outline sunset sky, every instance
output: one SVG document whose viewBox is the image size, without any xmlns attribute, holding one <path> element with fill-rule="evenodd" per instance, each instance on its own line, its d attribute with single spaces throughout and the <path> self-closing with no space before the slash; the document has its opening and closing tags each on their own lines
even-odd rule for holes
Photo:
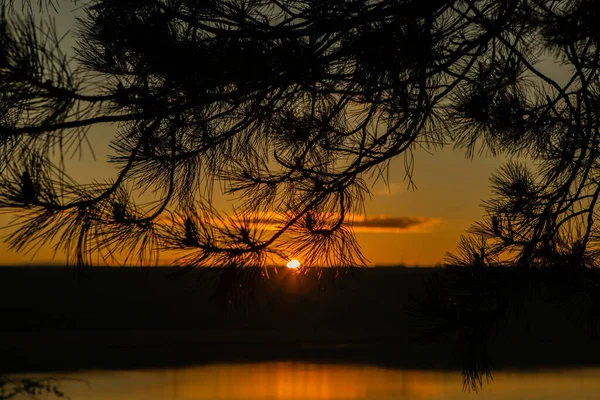
<svg viewBox="0 0 600 400">
<path fill-rule="evenodd" d="M 359 242 L 371 265 L 431 265 L 442 262 L 445 253 L 454 249 L 462 233 L 484 213 L 480 203 L 489 197 L 489 176 L 504 160 L 485 155 L 477 155 L 472 159 L 466 158 L 464 151 L 454 151 L 451 145 L 432 154 L 419 149 L 414 153 L 415 161 L 413 180 L 418 190 L 409 189 L 405 174 L 403 159 L 396 159 L 390 165 L 389 188 L 381 181 L 372 183 L 373 196 L 366 204 L 366 220 L 357 231 Z M 96 160 L 92 159 L 90 151 L 84 151 L 80 160 L 77 153 L 69 163 L 67 171 L 74 179 L 82 181 L 101 180 L 114 175 L 113 167 L 106 164 L 107 145 L 115 126 L 106 125 L 96 127 L 90 131 L 89 138 L 94 148 Z M 52 260 L 52 249 L 44 248 L 34 256 L 16 254 L 7 250 L 3 242 L 0 249 L 4 256 L 0 262 L 6 265 L 40 263 L 63 263 L 66 258 L 60 253 Z M 59 33 L 65 32 L 73 23 L 73 5 L 66 1 L 55 18 Z M 226 199 L 218 199 L 215 206 L 226 211 L 232 207 Z M 73 40 L 68 35 L 63 42 L 63 48 L 68 49 L 73 45 Z M 10 216 L 0 216 L 0 225 L 7 226 Z M 171 259 L 164 256 L 162 262 L 168 263 Z"/>
<path fill-rule="evenodd" d="M 399 264 L 427 266 L 442 262 L 445 252 L 454 250 L 462 233 L 475 221 L 480 218 L 484 211 L 479 205 L 489 197 L 489 176 L 503 160 L 483 155 L 468 160 L 462 151 L 455 151 L 450 146 L 433 154 L 422 151 L 415 152 L 415 165 L 413 178 L 418 190 L 408 189 L 408 183 L 404 178 L 405 172 L 402 158 L 391 162 L 388 188 L 383 181 L 372 183 L 373 197 L 366 202 L 367 215 L 357 223 L 356 233 L 365 255 L 372 265 L 395 265 Z M 69 163 L 67 171 L 77 181 L 101 180 L 114 175 L 113 166 L 107 165 L 103 157 L 111 130 L 109 125 L 92 130 L 89 137 L 94 145 L 96 161 L 85 148 L 80 162 L 77 156 Z M 53 259 L 52 248 L 43 248 L 33 257 L 8 251 L 4 242 L 0 250 L 4 256 L 0 262 L 5 265 L 48 263 L 62 263 L 66 258 L 60 253 Z M 214 206 L 225 211 L 231 208 L 231 202 L 218 195 Z M 9 224 L 9 215 L 0 216 L 1 226 Z M 164 256 L 162 262 L 169 263 L 172 259 Z"/>
</svg>

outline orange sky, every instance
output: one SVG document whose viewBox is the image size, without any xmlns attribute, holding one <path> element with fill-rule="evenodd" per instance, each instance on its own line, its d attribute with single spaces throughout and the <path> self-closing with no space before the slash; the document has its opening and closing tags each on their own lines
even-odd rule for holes
<svg viewBox="0 0 600 400">
<path fill-rule="evenodd" d="M 484 213 L 480 203 L 489 197 L 488 179 L 491 173 L 503 160 L 478 155 L 472 160 L 465 158 L 464 152 L 453 151 L 451 146 L 432 154 L 420 150 L 415 153 L 415 166 L 413 179 L 419 190 L 408 190 L 402 158 L 391 162 L 389 178 L 389 189 L 381 182 L 373 183 L 373 198 L 366 203 L 367 217 L 371 222 L 368 228 L 359 229 L 357 236 L 365 254 L 372 265 L 394 265 L 402 263 L 408 265 L 432 265 L 442 261 L 445 253 L 454 249 L 462 232 Z M 106 164 L 105 157 L 114 126 L 104 125 L 91 129 L 89 137 L 98 160 L 93 160 L 89 151 L 84 151 L 82 159 L 77 155 L 69 163 L 67 172 L 76 180 L 89 181 L 93 179 L 102 179 L 114 175 L 113 167 Z M 0 243 L 0 252 L 5 255 L 0 262 L 6 265 L 53 262 L 62 264 L 65 259 L 60 253 L 53 261 L 51 249 L 41 249 L 34 258 L 8 252 L 5 243 Z M 55 17 L 59 31 L 65 31 L 73 22 L 72 4 L 66 2 Z M 220 199 L 217 208 L 228 209 L 231 205 Z M 68 36 L 62 44 L 67 49 L 74 44 Z M 0 216 L 0 226 L 8 225 L 8 216 Z M 402 221 L 414 221 L 406 227 Z"/>
<path fill-rule="evenodd" d="M 365 255 L 372 265 L 431 265 L 442 262 L 445 252 L 453 250 L 465 229 L 482 215 L 483 211 L 479 204 L 489 196 L 488 176 L 502 160 L 481 156 L 471 160 L 465 158 L 464 154 L 449 147 L 432 155 L 425 152 L 415 153 L 416 164 L 413 179 L 419 189 L 413 190 L 407 188 L 402 160 L 395 160 L 390 167 L 390 185 L 388 189 L 383 182 L 373 183 L 373 199 L 366 201 L 367 219 L 357 224 L 356 233 Z M 105 164 L 97 148 L 104 148 L 108 126 L 91 131 L 90 137 L 98 145 L 95 149 L 98 159 L 94 161 L 87 152 L 81 161 L 71 160 L 67 171 L 75 180 L 84 181 L 111 176 L 114 167 Z M 7 251 L 5 243 L 0 243 L 0 250 L 4 256 L 0 262 L 5 265 L 43 263 L 63 263 L 66 259 L 61 253 L 54 258 L 50 248 L 41 249 L 33 258 Z M 216 199 L 215 207 L 225 210 L 230 209 L 231 205 L 225 198 Z M 8 215 L 0 216 L 0 224 L 6 226 L 9 221 Z M 162 262 L 172 261 L 166 256 Z"/>
</svg>

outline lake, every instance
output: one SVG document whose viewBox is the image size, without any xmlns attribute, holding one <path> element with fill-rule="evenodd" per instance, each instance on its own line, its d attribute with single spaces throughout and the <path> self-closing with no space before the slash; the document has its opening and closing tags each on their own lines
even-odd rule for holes
<svg viewBox="0 0 600 400">
<path fill-rule="evenodd" d="M 200 274 L 172 280 L 173 269 L 157 268 L 142 272 L 133 268 L 95 268 L 83 276 L 65 268 L 0 268 L 0 306 L 3 328 L 0 332 L 0 370 L 7 373 L 68 378 L 62 387 L 71 400 L 103 400 L 344 399 L 384 400 L 391 399 L 600 399 L 600 368 L 564 369 L 571 365 L 596 365 L 600 359 L 600 341 L 593 340 L 568 312 L 539 301 L 530 303 L 527 325 L 520 320 L 510 324 L 490 342 L 490 359 L 494 367 L 494 381 L 477 394 L 463 392 L 460 373 L 441 371 L 459 365 L 453 341 L 421 346 L 414 341 L 423 321 L 406 312 L 412 294 L 419 294 L 435 270 L 423 268 L 369 268 L 356 270 L 351 278 L 337 281 L 292 274 L 286 268 L 272 275 L 263 288 L 266 299 L 250 310 L 222 310 L 209 302 L 210 291 L 198 287 Z M 538 365 L 553 369 L 523 373 L 524 368 Z"/>
<path fill-rule="evenodd" d="M 279 362 L 231 363 L 215 364 L 174 369 L 170 368 L 147 370 L 99 370 L 68 373 L 38 374 L 28 376 L 50 376 L 64 379 L 62 386 L 66 395 L 72 400 L 234 400 L 258 399 L 263 400 L 278 399 L 351 400 L 434 399 L 438 400 L 471 399 L 515 399 L 574 400 L 598 399 L 600 395 L 600 368 L 534 371 L 499 371 L 494 373 L 494 380 L 477 393 L 463 392 L 460 373 L 456 372 L 393 369 L 367 365 L 351 364 L 315 363 L 297 361 Z"/>
</svg>

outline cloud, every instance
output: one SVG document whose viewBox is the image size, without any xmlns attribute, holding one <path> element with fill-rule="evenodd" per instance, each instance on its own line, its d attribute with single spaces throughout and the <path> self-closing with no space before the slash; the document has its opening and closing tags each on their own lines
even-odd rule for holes
<svg viewBox="0 0 600 400">
<path fill-rule="evenodd" d="M 346 220 L 348 225 L 352 226 L 355 232 L 372 233 L 427 233 L 432 231 L 435 226 L 442 222 L 442 219 L 419 216 L 400 216 L 378 215 L 370 216 L 352 215 L 348 215 Z M 267 231 L 273 231 L 277 230 L 287 222 L 286 216 L 282 214 L 278 214 L 271 212 L 260 212 L 246 215 L 245 217 L 238 216 L 228 220 L 211 219 L 211 224 L 218 226 L 224 226 L 229 223 L 238 224 L 242 223 L 254 228 L 258 228 Z M 337 215 L 330 215 L 331 220 L 335 221 Z"/>
<path fill-rule="evenodd" d="M 378 232 L 401 233 L 423 233 L 430 232 L 434 226 L 440 223 L 441 219 L 418 216 L 403 216 L 397 217 L 393 216 L 377 215 L 379 216 L 365 217 L 355 217 L 352 225 L 356 232 Z"/>
<path fill-rule="evenodd" d="M 435 225 L 439 224 L 441 220 L 437 218 L 424 217 L 420 216 L 394 216 L 382 215 L 368 216 L 350 215 L 347 220 L 355 232 L 372 233 L 426 233 L 431 232 Z M 262 216 L 253 218 L 250 222 L 256 226 L 260 226 L 266 230 L 277 230 L 283 223 L 283 219 L 272 214 L 266 214 Z M 337 217 L 333 216 L 333 220 Z"/>
<path fill-rule="evenodd" d="M 430 232 L 434 226 L 441 222 L 441 219 L 418 216 L 397 216 L 379 215 L 371 216 L 349 215 L 347 221 L 348 224 L 352 226 L 355 232 L 384 233 L 421 233 Z M 270 213 L 265 213 L 264 215 L 252 217 L 247 221 L 256 226 L 260 226 L 264 229 L 269 230 L 275 230 L 279 227 L 284 224 L 284 219 Z M 335 220 L 337 217 L 333 215 L 331 220 Z"/>
</svg>

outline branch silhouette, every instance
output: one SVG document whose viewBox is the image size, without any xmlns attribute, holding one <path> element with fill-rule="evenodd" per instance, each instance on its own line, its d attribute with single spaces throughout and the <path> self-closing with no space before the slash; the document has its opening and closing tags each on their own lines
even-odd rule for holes
<svg viewBox="0 0 600 400">
<path fill-rule="evenodd" d="M 494 300 L 468 312 L 486 317 L 469 335 L 479 335 L 475 343 L 484 350 L 488 334 L 529 289 L 528 269 L 548 268 L 581 278 L 547 280 L 559 300 L 574 292 L 588 299 L 588 326 L 597 328 L 595 271 L 598 251 L 597 199 L 600 194 L 598 159 L 600 33 L 597 22 L 600 8 L 593 0 L 440 0 L 425 2 L 413 0 L 337 1 L 271 0 L 241 1 L 225 0 L 94 0 L 80 3 L 85 13 L 75 24 L 77 40 L 74 57 L 61 52 L 54 27 L 4 5 L 0 18 L 0 151 L 2 158 L 0 208 L 18 214 L 17 228 L 7 239 L 11 248 L 25 253 L 50 244 L 80 265 L 91 264 L 92 255 L 135 263 L 156 259 L 158 250 L 184 250 L 183 265 L 237 266 L 229 268 L 264 267 L 270 259 L 292 253 L 305 255 L 308 265 L 351 266 L 365 262 L 352 232 L 352 215 L 362 212 L 369 177 L 385 174 L 387 162 L 399 156 L 410 157 L 413 148 L 452 145 L 472 156 L 483 151 L 528 160 L 527 164 L 509 163 L 492 178 L 494 196 L 485 204 L 489 215 L 476 225 L 447 265 L 460 273 L 444 291 L 501 267 L 517 275 L 519 286 L 496 275 L 506 286 L 504 291 L 493 291 Z M 88 143 L 89 128 L 102 123 L 114 128 L 111 161 L 119 172 L 106 183 L 80 184 L 65 176 L 64 165 L 52 156 L 57 149 L 63 155 Z M 234 217 L 222 214 L 211 205 L 213 189 L 218 184 L 241 200 Z M 478 381 L 477 371 L 486 371 L 486 358 L 468 350 L 467 375 Z M 261 229 L 255 222 L 266 211 L 281 219 L 275 231 Z M 544 66 L 553 61 L 564 65 L 560 74 L 549 73 Z M 158 202 L 142 204 L 140 193 L 157 193 Z M 465 306 L 481 299 L 469 297 L 456 302 Z"/>
</svg>

